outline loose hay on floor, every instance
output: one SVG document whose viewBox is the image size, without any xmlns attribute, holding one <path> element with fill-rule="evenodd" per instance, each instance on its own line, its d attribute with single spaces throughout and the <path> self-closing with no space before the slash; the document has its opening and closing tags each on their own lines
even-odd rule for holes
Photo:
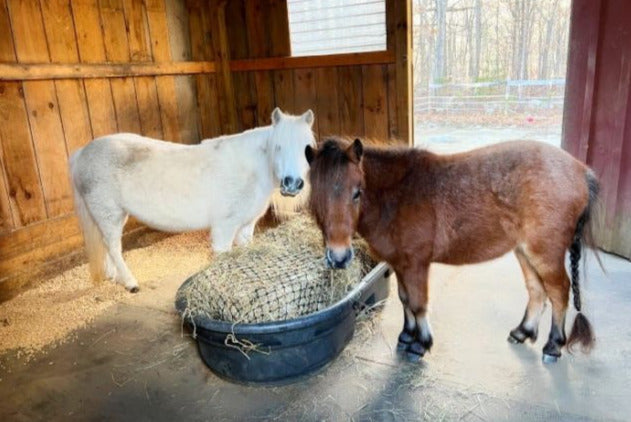
<svg viewBox="0 0 631 422">
<path fill-rule="evenodd" d="M 92 283 L 87 264 L 72 268 L 48 280 L 34 281 L 34 287 L 0 304 L 0 354 L 12 350 L 28 360 L 48 346 L 59 344 L 72 338 L 72 333 L 88 324 L 112 306 L 121 302 L 173 311 L 173 295 L 181 281 L 207 265 L 211 258 L 211 252 L 208 245 L 208 232 L 196 232 L 172 236 L 154 243 L 156 232 L 149 232 L 139 242 L 146 246 L 124 252 L 125 260 L 139 281 L 141 290 L 136 294 L 130 294 L 121 286 L 110 282 Z"/>
<path fill-rule="evenodd" d="M 190 278 L 178 292 L 178 299 L 187 304 L 183 316 L 194 321 L 199 317 L 229 322 L 255 323 L 286 320 L 313 313 L 326 308 L 344 297 L 368 273 L 375 263 L 369 256 L 365 244 L 359 240 L 354 242 L 356 257 L 346 270 L 329 270 L 324 260 L 324 248 L 320 231 L 309 216 L 297 215 L 287 222 L 256 237 L 248 247 L 236 249 L 229 253 L 218 256 L 208 268 Z"/>
</svg>

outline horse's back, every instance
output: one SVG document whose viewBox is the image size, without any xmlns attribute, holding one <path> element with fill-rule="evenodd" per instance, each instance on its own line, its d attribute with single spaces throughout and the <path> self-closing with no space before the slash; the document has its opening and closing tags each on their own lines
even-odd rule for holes
<svg viewBox="0 0 631 422">
<path fill-rule="evenodd" d="M 537 242 L 548 237 L 571 236 L 579 215 L 587 205 L 588 199 L 586 179 L 588 168 L 561 149 L 537 141 L 511 141 L 450 156 L 439 157 L 436 178 L 438 186 L 434 203 L 437 217 L 437 243 L 443 246 L 437 253 L 440 257 L 466 257 L 466 262 L 483 261 L 500 255 L 522 243 Z M 484 248 L 471 247 L 482 239 L 486 239 Z"/>
</svg>

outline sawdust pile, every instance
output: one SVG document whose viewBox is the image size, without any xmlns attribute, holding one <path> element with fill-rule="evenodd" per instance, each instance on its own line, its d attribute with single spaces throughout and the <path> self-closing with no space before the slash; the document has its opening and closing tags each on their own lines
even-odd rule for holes
<svg viewBox="0 0 631 422">
<path fill-rule="evenodd" d="M 255 323 L 286 320 L 313 313 L 326 308 L 343 298 L 377 264 L 369 257 L 365 243 L 358 240 L 353 242 L 356 256 L 345 270 L 331 270 L 326 266 L 321 232 L 309 216 L 299 214 L 283 224 L 256 237 L 247 248 L 238 248 L 229 253 L 220 255 L 203 271 L 191 277 L 178 291 L 178 307 L 186 319 L 195 321 L 206 318 L 223 321 L 245 323 Z"/>
<path fill-rule="evenodd" d="M 128 303 L 133 304 L 146 303 L 172 310 L 175 291 L 184 279 L 207 265 L 212 255 L 208 245 L 208 232 L 195 232 L 173 236 L 157 242 L 151 243 L 160 235 L 154 232 L 146 234 L 140 244 L 152 244 L 125 252 L 125 260 L 140 284 L 140 293 L 130 294 L 121 286 L 110 282 L 92 283 L 87 264 L 75 267 L 49 280 L 33 283 L 37 286 L 7 301 L 0 303 L 0 353 L 15 349 L 18 356 L 28 359 L 48 345 L 53 347 L 72 338 L 72 333 L 79 328 L 86 326 L 104 311 L 116 303 Z"/>
</svg>

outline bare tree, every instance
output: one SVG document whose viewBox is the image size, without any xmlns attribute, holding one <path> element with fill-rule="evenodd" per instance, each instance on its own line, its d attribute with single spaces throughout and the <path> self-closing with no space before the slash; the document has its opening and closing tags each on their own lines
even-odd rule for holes
<svg viewBox="0 0 631 422">
<path fill-rule="evenodd" d="M 432 78 L 434 82 L 438 82 L 444 78 L 445 70 L 445 50 L 446 46 L 447 0 L 435 0 L 437 28 L 437 35 L 435 47 L 435 56 L 433 76 Z"/>
</svg>

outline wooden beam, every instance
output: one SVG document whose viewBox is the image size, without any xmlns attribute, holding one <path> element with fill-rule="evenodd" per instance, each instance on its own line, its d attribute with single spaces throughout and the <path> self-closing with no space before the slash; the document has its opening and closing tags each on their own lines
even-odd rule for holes
<svg viewBox="0 0 631 422">
<path fill-rule="evenodd" d="M 394 41 L 396 53 L 395 67 L 396 117 L 398 133 L 398 137 L 409 145 L 414 145 L 413 128 L 412 61 L 413 56 L 411 35 L 412 25 L 411 2 L 407 0 L 396 0 L 394 3 L 394 19 L 386 19 L 394 22 Z"/>
<path fill-rule="evenodd" d="M 215 63 L 210 61 L 187 61 L 185 62 L 171 62 L 155 63 L 151 62 L 123 63 L 67 63 L 63 64 L 51 63 L 22 64 L 0 63 L 0 80 L 13 81 L 63 79 L 84 79 L 171 75 L 206 74 L 217 72 Z M 281 70 L 307 68 L 350 66 L 370 64 L 395 64 L 395 54 L 386 50 L 378 52 L 353 53 L 317 56 L 291 57 L 279 57 L 233 60 L 229 64 L 229 70 L 234 72 L 268 70 Z"/>
<path fill-rule="evenodd" d="M 369 64 L 384 64 L 395 63 L 395 57 L 394 53 L 387 51 L 380 51 L 376 52 L 352 53 L 316 56 L 292 57 L 277 57 L 237 60 L 230 61 L 230 68 L 232 72 L 266 70 L 274 70 L 327 67 L 350 66 Z"/>
<path fill-rule="evenodd" d="M 221 1 L 213 4 L 212 23 L 214 30 L 212 38 L 217 69 L 217 82 L 219 106 L 223 132 L 228 134 L 238 132 L 238 124 L 235 95 L 230 68 L 230 49 L 226 24 L 226 1 Z"/>
<path fill-rule="evenodd" d="M 115 78 L 137 76 L 176 75 L 206 73 L 215 73 L 215 66 L 213 62 L 166 62 L 164 63 L 115 63 L 93 64 L 82 63 L 72 64 L 16 64 L 0 63 L 0 80 L 34 80 L 69 79 Z"/>
</svg>

